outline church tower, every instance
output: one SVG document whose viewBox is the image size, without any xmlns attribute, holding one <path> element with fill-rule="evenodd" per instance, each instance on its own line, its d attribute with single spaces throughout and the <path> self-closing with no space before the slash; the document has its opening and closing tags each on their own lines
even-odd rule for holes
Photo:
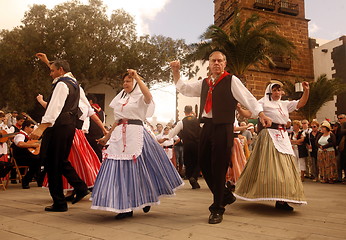
<svg viewBox="0 0 346 240">
<path fill-rule="evenodd" d="M 241 17 L 245 19 L 254 13 L 258 14 L 263 21 L 274 21 L 280 24 L 278 33 L 294 43 L 296 48 L 295 52 L 299 59 L 291 59 L 288 57 L 277 56 L 273 57 L 275 63 L 275 67 L 269 65 L 258 68 L 252 68 L 245 74 L 244 78 L 247 88 L 258 98 L 262 97 L 264 93 L 266 84 L 272 79 L 283 80 L 288 80 L 293 83 L 299 81 L 314 81 L 313 63 L 312 50 L 310 46 L 310 41 L 308 35 L 308 21 L 305 17 L 304 0 L 214 0 L 214 23 L 228 33 L 234 17 L 235 9 L 238 8 Z"/>
</svg>

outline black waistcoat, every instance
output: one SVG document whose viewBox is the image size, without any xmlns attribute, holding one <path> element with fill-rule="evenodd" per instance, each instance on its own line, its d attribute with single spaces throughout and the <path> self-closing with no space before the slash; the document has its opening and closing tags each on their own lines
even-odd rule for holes
<svg viewBox="0 0 346 240">
<path fill-rule="evenodd" d="M 79 87 L 78 82 L 73 81 L 71 78 L 67 77 L 61 77 L 53 86 L 53 92 L 58 82 L 62 82 L 66 84 L 69 89 L 69 93 L 65 101 L 64 107 L 63 108 L 60 114 L 56 120 L 54 126 L 67 125 L 73 124 L 75 127 L 78 116 L 78 112 L 79 108 L 78 107 L 80 95 L 80 91 Z M 47 108 L 48 108 L 52 95 L 51 95 L 47 103 Z"/>
<path fill-rule="evenodd" d="M 228 75 L 222 79 L 214 88 L 212 94 L 212 113 L 213 117 L 212 120 L 214 124 L 232 124 L 233 127 L 235 116 L 235 111 L 237 102 L 233 95 L 231 91 L 232 75 Z M 207 83 L 207 79 L 203 79 L 200 102 L 200 116 L 199 114 L 200 120 L 203 113 L 209 87 Z"/>
<path fill-rule="evenodd" d="M 14 142 L 13 144 L 12 142 L 11 147 L 13 150 L 13 155 L 15 159 L 24 159 L 30 155 L 31 155 L 31 154 L 28 148 L 24 148 L 18 147 Z M 27 136 L 23 134 L 25 137 L 24 142 L 27 142 L 29 140 Z M 22 134 L 21 132 L 20 134 Z"/>
<path fill-rule="evenodd" d="M 182 121 L 183 125 L 183 129 L 182 130 L 179 134 L 178 136 L 182 139 L 184 144 L 187 143 L 198 143 L 199 141 L 200 130 L 201 130 L 199 122 L 197 118 L 193 116 L 186 116 Z"/>
</svg>

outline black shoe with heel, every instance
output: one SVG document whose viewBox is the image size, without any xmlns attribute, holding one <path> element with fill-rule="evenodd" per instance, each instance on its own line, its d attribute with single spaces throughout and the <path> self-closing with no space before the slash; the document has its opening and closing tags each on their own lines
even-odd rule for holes
<svg viewBox="0 0 346 240">
<path fill-rule="evenodd" d="M 54 212 L 66 212 L 68 209 L 67 205 L 65 206 L 56 206 L 53 204 L 54 205 L 48 206 L 45 208 L 45 211 Z"/>
<path fill-rule="evenodd" d="M 293 207 L 289 206 L 287 202 L 281 202 L 277 201 L 275 205 L 275 208 L 287 211 L 293 211 L 294 209 Z"/>
<path fill-rule="evenodd" d="M 129 212 L 123 213 L 119 213 L 119 214 L 115 216 L 115 219 L 120 220 L 126 218 L 134 216 L 133 215 L 133 211 Z"/>
<path fill-rule="evenodd" d="M 80 193 L 76 193 L 76 195 L 74 199 L 73 201 L 72 199 L 72 204 L 74 204 L 80 201 L 81 200 L 91 192 L 88 190 L 86 192 Z"/>
<path fill-rule="evenodd" d="M 143 212 L 145 213 L 148 213 L 150 210 L 151 206 L 147 206 L 143 208 Z"/>
</svg>

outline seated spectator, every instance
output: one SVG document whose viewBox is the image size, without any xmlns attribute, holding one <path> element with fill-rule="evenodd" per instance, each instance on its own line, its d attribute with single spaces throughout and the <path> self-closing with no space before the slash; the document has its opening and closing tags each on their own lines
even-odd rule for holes
<svg viewBox="0 0 346 240">
<path fill-rule="evenodd" d="M 7 125 L 9 128 L 14 125 L 15 125 L 17 120 L 16 119 L 17 115 L 18 117 L 18 112 L 16 111 L 11 111 L 13 112 L 9 114 L 8 117 L 7 121 Z"/>
<path fill-rule="evenodd" d="M 7 135 L 12 133 L 10 129 L 8 127 L 6 123 L 6 116 L 4 112 L 2 111 L 0 111 L 0 157 L 1 155 L 0 160 L 1 161 L 7 162 L 8 160 L 8 144 L 7 146 L 8 139 Z"/>
<path fill-rule="evenodd" d="M 22 180 L 22 189 L 28 189 L 30 188 L 29 184 L 35 175 L 38 182 L 39 187 L 41 184 L 40 179 L 41 181 L 41 172 L 40 174 L 41 166 L 41 161 L 38 154 L 34 154 L 33 152 L 40 147 L 40 143 L 30 141 L 29 135 L 33 132 L 35 125 L 31 120 L 25 120 L 22 125 L 22 129 L 14 138 L 13 143 L 11 146 L 13 150 L 13 154 L 15 159 L 16 159 L 17 165 L 22 166 L 30 166 L 28 171 Z"/>
<path fill-rule="evenodd" d="M 3 161 L 0 160 L 0 179 L 1 178 L 7 177 L 5 176 L 10 172 L 13 167 L 13 164 L 9 162 Z M 3 154 L 1 156 L 0 154 L 0 158 L 1 160 L 1 158 Z"/>
<path fill-rule="evenodd" d="M 22 127 L 22 125 L 25 120 L 26 119 L 24 115 L 20 114 L 16 116 L 16 123 L 10 127 L 12 133 L 13 132 L 20 132 L 20 131 Z"/>
</svg>

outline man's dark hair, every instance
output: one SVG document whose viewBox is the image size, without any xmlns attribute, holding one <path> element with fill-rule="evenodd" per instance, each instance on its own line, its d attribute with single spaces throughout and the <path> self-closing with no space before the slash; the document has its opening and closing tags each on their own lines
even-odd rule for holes
<svg viewBox="0 0 346 240">
<path fill-rule="evenodd" d="M 35 125 L 33 121 L 31 120 L 25 120 L 22 125 L 22 128 L 24 131 L 25 127 L 29 127 L 31 125 Z"/>
<path fill-rule="evenodd" d="M 190 105 L 186 105 L 184 108 L 184 112 L 188 114 L 192 113 L 192 106 Z"/>
<path fill-rule="evenodd" d="M 93 94 L 87 94 L 87 96 L 86 96 L 89 101 L 91 100 L 93 103 L 97 103 L 97 99 L 95 95 Z"/>
<path fill-rule="evenodd" d="M 19 113 L 16 117 L 17 122 L 18 121 L 24 119 L 25 121 L 26 117 L 24 115 L 20 114 Z"/>
<path fill-rule="evenodd" d="M 71 71 L 70 68 L 70 67 L 69 63 L 65 60 L 55 60 L 52 62 L 53 66 L 54 64 L 56 68 L 59 69 L 61 67 L 66 73 Z"/>
</svg>

